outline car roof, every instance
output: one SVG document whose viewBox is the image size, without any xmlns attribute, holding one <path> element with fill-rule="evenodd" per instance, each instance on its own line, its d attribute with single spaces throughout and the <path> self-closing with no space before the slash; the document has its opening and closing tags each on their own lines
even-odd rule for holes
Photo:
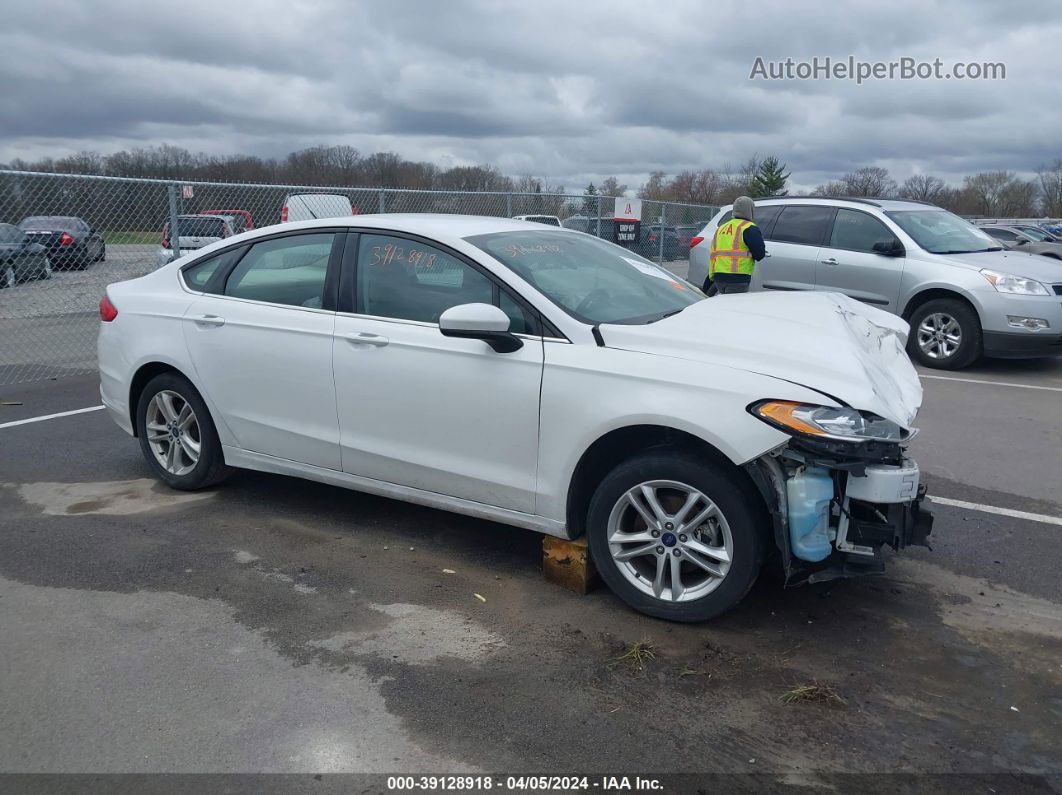
<svg viewBox="0 0 1062 795">
<path fill-rule="evenodd" d="M 936 205 L 915 200 L 855 197 L 823 196 L 784 196 L 753 200 L 756 206 L 765 206 L 798 202 L 804 202 L 826 204 L 832 205 L 841 203 L 855 207 L 873 206 L 886 211 L 891 210 L 944 210 Z"/>
<path fill-rule="evenodd" d="M 487 216 L 419 213 L 395 213 L 391 214 L 367 214 L 316 219 L 282 224 L 278 227 L 262 227 L 253 231 L 270 230 L 272 234 L 280 229 L 299 229 L 323 227 L 348 227 L 377 228 L 436 236 L 463 238 L 476 235 L 510 231 L 523 231 L 575 233 L 559 227 L 546 227 L 539 223 L 508 218 Z"/>
</svg>

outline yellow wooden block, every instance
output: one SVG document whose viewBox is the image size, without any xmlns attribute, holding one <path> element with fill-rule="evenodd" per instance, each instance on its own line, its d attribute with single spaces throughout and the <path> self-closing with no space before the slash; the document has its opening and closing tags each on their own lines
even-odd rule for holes
<svg viewBox="0 0 1062 795">
<path fill-rule="evenodd" d="M 580 594 L 588 594 L 598 583 L 598 576 L 591 559 L 587 542 L 585 536 L 572 541 L 550 536 L 543 536 L 543 571 L 546 580 Z"/>
</svg>

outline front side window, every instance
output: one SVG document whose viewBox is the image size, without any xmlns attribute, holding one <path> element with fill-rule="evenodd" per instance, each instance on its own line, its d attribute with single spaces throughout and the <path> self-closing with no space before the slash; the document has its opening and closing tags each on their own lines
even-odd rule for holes
<svg viewBox="0 0 1062 795">
<path fill-rule="evenodd" d="M 329 260 L 334 237 L 333 232 L 290 236 L 263 241 L 252 245 L 227 279 L 224 292 L 226 296 L 286 305 L 313 308 L 321 308 Z"/>
<path fill-rule="evenodd" d="M 834 208 L 823 206 L 788 205 L 784 207 L 775 224 L 770 239 L 779 242 L 786 242 L 817 246 L 822 244 L 834 212 Z"/>
<path fill-rule="evenodd" d="M 884 242 L 890 243 L 895 239 L 895 235 L 880 221 L 867 213 L 855 210 L 840 208 L 835 218 L 829 247 L 860 252 L 873 252 L 874 243 Z"/>
<path fill-rule="evenodd" d="M 675 313 L 704 298 L 703 294 L 660 267 L 618 246 L 593 237 L 568 232 L 544 230 L 502 232 L 473 236 L 465 239 L 496 259 L 533 286 L 548 299 L 569 314 L 585 323 L 649 323 Z"/>
<path fill-rule="evenodd" d="M 493 284 L 485 275 L 445 251 L 413 240 L 383 235 L 362 234 L 360 238 L 357 267 L 356 312 L 360 314 L 438 324 L 440 315 L 451 307 L 469 303 L 493 304 Z"/>
<path fill-rule="evenodd" d="M 924 250 L 937 254 L 955 254 L 999 250 L 1000 246 L 990 236 L 967 221 L 949 212 L 942 210 L 888 210 L 887 215 Z"/>
</svg>

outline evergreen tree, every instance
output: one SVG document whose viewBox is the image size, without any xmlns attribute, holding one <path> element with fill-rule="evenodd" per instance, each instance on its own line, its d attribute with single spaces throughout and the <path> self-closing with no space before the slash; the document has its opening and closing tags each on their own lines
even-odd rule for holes
<svg viewBox="0 0 1062 795">
<path fill-rule="evenodd" d="M 596 216 L 598 211 L 598 191 L 595 185 L 591 182 L 584 192 L 584 197 L 582 207 L 582 214 L 588 216 Z"/>
<path fill-rule="evenodd" d="M 761 161 L 750 182 L 751 197 L 783 196 L 787 194 L 786 183 L 790 173 L 785 172 L 786 164 L 780 164 L 775 156 L 770 156 Z"/>
</svg>

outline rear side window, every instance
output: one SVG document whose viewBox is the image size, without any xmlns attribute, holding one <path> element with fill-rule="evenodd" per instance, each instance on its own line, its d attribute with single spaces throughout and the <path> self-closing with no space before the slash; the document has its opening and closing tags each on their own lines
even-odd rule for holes
<svg viewBox="0 0 1062 795">
<path fill-rule="evenodd" d="M 314 308 L 321 308 L 326 277 L 334 236 L 333 232 L 290 236 L 265 241 L 252 245 L 227 279 L 224 294 L 228 296 L 285 305 Z"/>
<path fill-rule="evenodd" d="M 771 235 L 772 241 L 795 243 L 809 245 L 821 245 L 827 234 L 834 211 L 834 207 L 789 205 L 779 215 Z"/>
<path fill-rule="evenodd" d="M 872 252 L 874 244 L 878 242 L 888 242 L 895 239 L 895 235 L 882 223 L 871 215 L 860 211 L 841 208 L 837 212 L 829 245 L 834 248 L 862 252 Z"/>
<path fill-rule="evenodd" d="M 216 272 L 222 272 L 236 261 L 245 249 L 241 247 L 224 252 L 197 262 L 183 270 L 182 274 L 186 284 L 191 289 L 197 291 L 207 291 L 207 286 Z"/>
</svg>

